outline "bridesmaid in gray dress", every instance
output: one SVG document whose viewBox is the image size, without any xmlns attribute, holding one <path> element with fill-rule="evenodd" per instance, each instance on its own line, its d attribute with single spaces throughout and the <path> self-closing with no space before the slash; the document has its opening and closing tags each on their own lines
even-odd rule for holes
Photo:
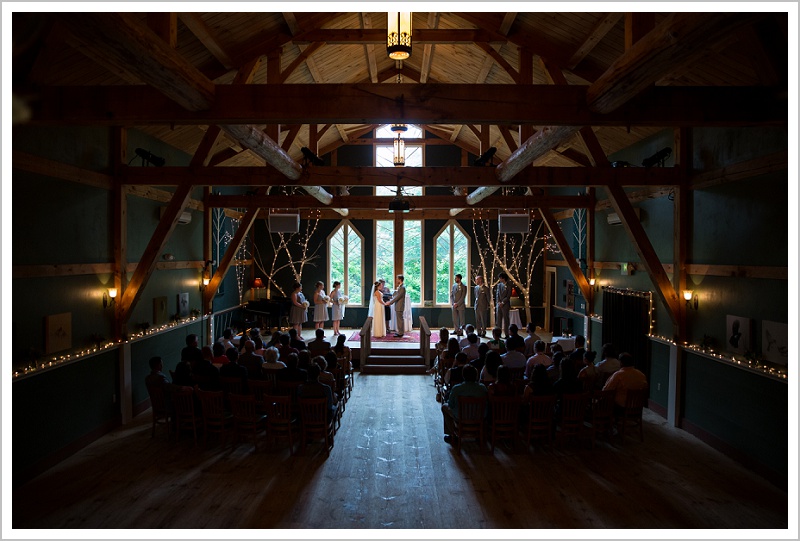
<svg viewBox="0 0 800 541">
<path fill-rule="evenodd" d="M 324 282 L 319 281 L 315 284 L 316 286 L 313 298 L 314 304 L 314 314 L 313 318 L 315 323 L 315 329 L 324 329 L 324 322 L 329 319 L 329 315 L 327 305 L 329 299 L 324 290 Z"/>
<path fill-rule="evenodd" d="M 330 298 L 332 302 L 332 315 L 333 335 L 340 335 L 339 329 L 340 323 L 344 316 L 345 310 L 345 304 L 339 301 L 344 297 L 341 292 L 340 287 L 341 285 L 339 281 L 334 281 L 332 290 L 330 293 Z"/>
<path fill-rule="evenodd" d="M 302 324 L 307 321 L 307 310 L 308 308 L 306 299 L 301 291 L 302 287 L 298 281 L 293 284 L 293 291 L 291 295 L 292 306 L 290 312 L 290 323 L 299 335 L 301 332 Z"/>
</svg>

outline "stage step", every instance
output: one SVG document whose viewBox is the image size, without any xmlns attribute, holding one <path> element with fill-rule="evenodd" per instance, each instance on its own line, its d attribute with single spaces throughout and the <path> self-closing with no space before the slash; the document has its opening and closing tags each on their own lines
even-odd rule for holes
<svg viewBox="0 0 800 541">
<path fill-rule="evenodd" d="M 361 366 L 360 370 L 362 374 L 425 374 L 427 370 L 427 366 L 423 357 L 418 355 L 398 354 L 392 355 L 370 355 Z M 386 350 L 381 350 L 383 354 Z"/>
</svg>

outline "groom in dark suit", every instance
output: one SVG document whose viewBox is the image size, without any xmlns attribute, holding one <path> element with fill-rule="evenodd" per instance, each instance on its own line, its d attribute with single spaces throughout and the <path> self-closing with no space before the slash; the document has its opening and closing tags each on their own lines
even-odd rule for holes
<svg viewBox="0 0 800 541">
<path fill-rule="evenodd" d="M 388 304 L 395 306 L 397 325 L 397 331 L 394 335 L 394 337 L 402 337 L 405 331 L 404 326 L 403 314 L 405 306 L 406 289 L 404 285 L 404 275 L 397 275 L 396 280 L 396 290 L 394 295 Z"/>
</svg>

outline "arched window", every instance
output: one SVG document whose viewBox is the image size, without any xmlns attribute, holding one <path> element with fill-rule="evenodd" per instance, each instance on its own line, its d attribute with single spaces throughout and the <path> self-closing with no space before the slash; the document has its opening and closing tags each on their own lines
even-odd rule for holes
<svg viewBox="0 0 800 541">
<path fill-rule="evenodd" d="M 419 306 L 422 302 L 422 294 L 423 286 L 422 277 L 423 273 L 422 264 L 423 259 L 422 228 L 422 220 L 402 220 L 403 246 L 403 265 L 404 283 L 412 304 Z M 395 220 L 378 220 L 375 222 L 376 232 L 375 263 L 376 279 L 384 278 L 389 288 L 394 289 L 396 272 L 394 267 L 395 259 Z"/>
<path fill-rule="evenodd" d="M 454 275 L 461 274 L 463 278 L 461 282 L 468 286 L 467 302 L 469 302 L 469 289 L 470 279 L 468 273 L 470 257 L 470 239 L 456 221 L 450 220 L 434 239 L 436 268 L 435 275 L 436 286 L 435 295 L 435 301 L 437 305 L 449 305 L 450 291 L 455 282 Z"/>
<path fill-rule="evenodd" d="M 335 280 L 341 282 L 341 290 L 343 294 L 349 296 L 349 304 L 356 305 L 364 305 L 363 260 L 363 238 L 348 220 L 343 220 L 340 225 L 328 238 L 328 252 L 329 256 L 327 285 L 330 291 Z"/>
</svg>

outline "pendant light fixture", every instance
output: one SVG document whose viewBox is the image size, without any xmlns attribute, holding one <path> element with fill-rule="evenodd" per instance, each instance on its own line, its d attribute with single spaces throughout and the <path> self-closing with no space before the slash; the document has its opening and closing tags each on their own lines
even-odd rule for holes
<svg viewBox="0 0 800 541">
<path fill-rule="evenodd" d="M 412 16 L 412 12 L 389 12 L 387 15 L 387 51 L 389 58 L 396 60 L 405 60 L 411 55 L 412 47 L 412 25 L 411 27 Z"/>
</svg>

